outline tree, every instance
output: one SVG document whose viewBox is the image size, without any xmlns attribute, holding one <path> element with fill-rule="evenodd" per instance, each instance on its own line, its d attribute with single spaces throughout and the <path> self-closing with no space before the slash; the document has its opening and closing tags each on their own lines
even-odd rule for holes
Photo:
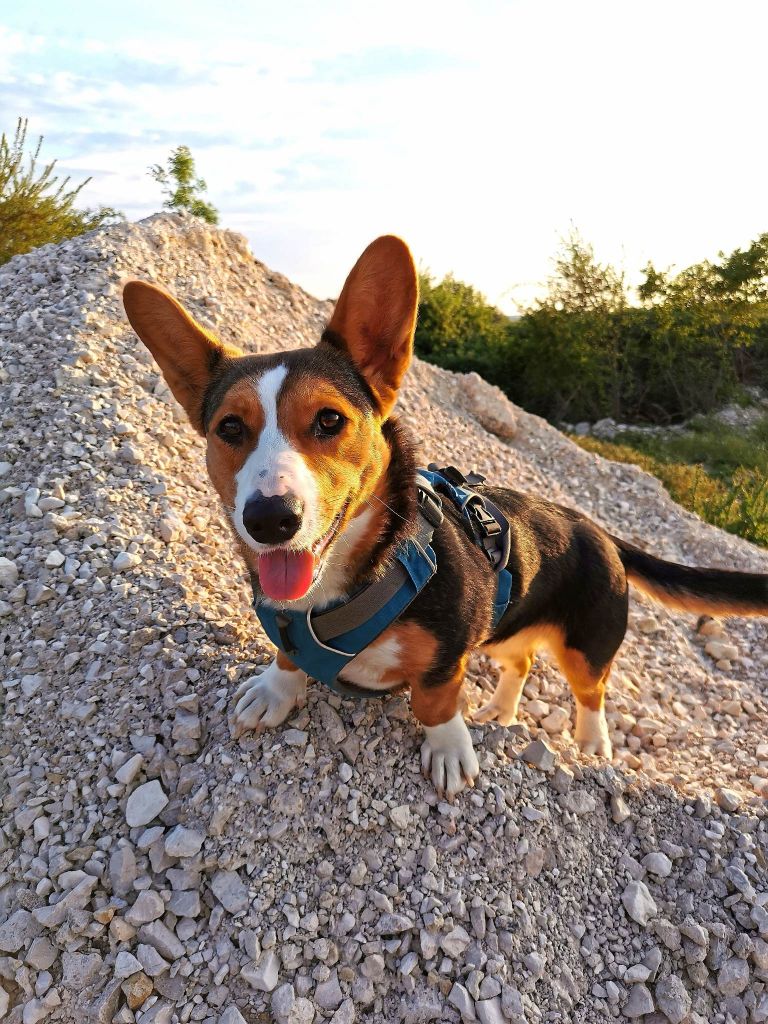
<svg viewBox="0 0 768 1024">
<path fill-rule="evenodd" d="M 510 318 L 488 303 L 484 296 L 472 286 L 457 280 L 450 274 L 437 284 L 428 272 L 420 275 L 419 311 L 415 336 L 416 352 L 425 358 L 450 369 L 461 369 L 470 366 L 495 383 L 503 367 L 504 352 L 510 325 Z"/>
<path fill-rule="evenodd" d="M 76 236 L 119 218 L 121 214 L 110 208 L 102 207 L 97 210 L 76 210 L 74 204 L 80 192 L 91 179 L 87 178 L 76 187 L 68 189 L 70 177 L 61 181 L 54 175 L 55 159 L 39 170 L 37 164 L 43 141 L 41 135 L 34 150 L 25 158 L 28 119 L 19 118 L 12 141 L 4 132 L 0 138 L 0 265 L 15 256 L 47 243 L 57 243 Z"/>
<path fill-rule="evenodd" d="M 171 154 L 167 162 L 167 169 L 158 164 L 150 168 L 149 173 L 163 188 L 164 193 L 167 197 L 163 204 L 166 209 L 186 211 L 210 224 L 216 225 L 219 221 L 219 213 L 215 207 L 201 198 L 199 194 L 207 191 L 207 184 L 202 178 L 196 177 L 195 163 L 189 147 L 180 144 Z"/>
<path fill-rule="evenodd" d="M 555 274 L 548 280 L 548 296 L 540 305 L 570 313 L 607 313 L 618 312 L 627 306 L 627 298 L 623 273 L 618 272 L 610 265 L 603 266 L 597 262 L 593 247 L 582 239 L 577 232 L 572 231 L 568 238 L 562 240 L 561 249 L 555 259 Z"/>
</svg>

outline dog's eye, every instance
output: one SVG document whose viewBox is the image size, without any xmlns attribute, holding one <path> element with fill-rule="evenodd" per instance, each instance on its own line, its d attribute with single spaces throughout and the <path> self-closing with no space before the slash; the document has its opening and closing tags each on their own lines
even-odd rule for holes
<svg viewBox="0 0 768 1024">
<path fill-rule="evenodd" d="M 219 424 L 216 430 L 217 435 L 228 443 L 235 445 L 239 444 L 243 440 L 244 432 L 244 425 L 241 419 L 236 416 L 226 416 Z"/>
<path fill-rule="evenodd" d="M 336 411 L 331 409 L 323 409 L 317 415 L 315 421 L 318 434 L 322 436 L 330 436 L 337 435 L 341 430 L 344 425 L 345 419 L 343 415 Z"/>
</svg>

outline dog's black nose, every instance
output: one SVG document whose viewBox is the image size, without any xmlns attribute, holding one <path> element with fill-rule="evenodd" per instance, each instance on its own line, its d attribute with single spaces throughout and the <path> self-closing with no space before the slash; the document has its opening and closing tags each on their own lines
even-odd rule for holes
<svg viewBox="0 0 768 1024">
<path fill-rule="evenodd" d="M 290 540 L 299 530 L 302 524 L 303 504 L 296 496 L 290 494 L 265 497 L 258 493 L 246 501 L 243 512 L 243 522 L 247 531 L 254 540 L 263 544 L 279 544 Z"/>
</svg>

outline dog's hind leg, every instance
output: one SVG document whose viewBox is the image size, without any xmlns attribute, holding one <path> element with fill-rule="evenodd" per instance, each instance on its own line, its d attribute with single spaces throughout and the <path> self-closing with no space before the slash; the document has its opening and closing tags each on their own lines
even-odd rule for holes
<svg viewBox="0 0 768 1024">
<path fill-rule="evenodd" d="M 606 687 L 611 664 L 595 669 L 587 660 L 582 652 L 572 648 L 562 647 L 556 654 L 559 665 L 568 682 L 574 696 L 576 705 L 576 720 L 575 739 L 582 751 L 588 754 L 597 754 L 606 758 L 612 758 L 612 748 L 605 716 L 604 703 Z"/>
<path fill-rule="evenodd" d="M 516 721 L 519 704 L 525 683 L 532 664 L 532 658 L 528 653 L 515 656 L 505 656 L 501 653 L 494 655 L 501 666 L 501 675 L 494 692 L 487 702 L 473 714 L 473 721 L 480 723 L 496 721 L 505 728 Z"/>
</svg>

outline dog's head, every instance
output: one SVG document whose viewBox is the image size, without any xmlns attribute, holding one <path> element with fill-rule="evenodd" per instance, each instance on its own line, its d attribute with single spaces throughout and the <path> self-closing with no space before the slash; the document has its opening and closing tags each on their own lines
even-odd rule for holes
<svg viewBox="0 0 768 1024">
<path fill-rule="evenodd" d="M 124 287 L 124 304 L 131 325 L 155 358 L 169 386 L 196 429 L 206 437 L 208 472 L 267 597 L 280 602 L 301 599 L 320 581 L 335 541 L 354 519 L 360 519 L 387 465 L 389 450 L 381 429 L 393 409 L 402 379 L 411 359 L 417 304 L 417 276 L 409 248 L 395 236 L 384 236 L 370 244 L 349 274 L 329 324 L 317 347 L 257 357 L 224 345 L 202 327 L 168 293 L 146 282 L 132 281 Z"/>
</svg>

